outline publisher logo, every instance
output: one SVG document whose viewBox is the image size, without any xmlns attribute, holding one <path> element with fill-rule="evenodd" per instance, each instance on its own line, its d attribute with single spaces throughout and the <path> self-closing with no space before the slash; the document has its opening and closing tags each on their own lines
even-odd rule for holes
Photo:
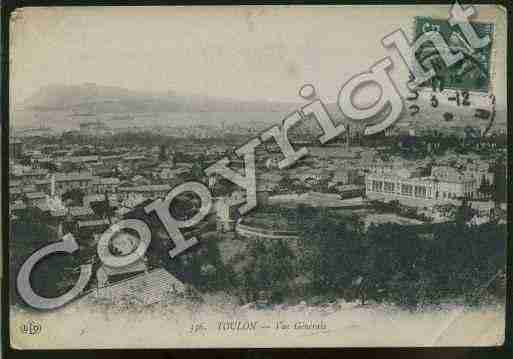
<svg viewBox="0 0 513 359">
<path fill-rule="evenodd" d="M 36 321 L 32 320 L 28 320 L 25 324 L 21 325 L 20 329 L 23 334 L 33 336 L 40 334 L 42 329 L 42 325 Z"/>
</svg>

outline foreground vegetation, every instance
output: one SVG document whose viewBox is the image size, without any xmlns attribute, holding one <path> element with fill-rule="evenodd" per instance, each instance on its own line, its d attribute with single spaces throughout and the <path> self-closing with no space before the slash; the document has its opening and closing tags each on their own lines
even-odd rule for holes
<svg viewBox="0 0 513 359">
<path fill-rule="evenodd" d="M 407 308 L 436 304 L 446 301 L 462 301 L 469 305 L 477 305 L 486 300 L 505 297 L 506 239 L 506 225 L 494 223 L 472 226 L 466 225 L 462 217 L 456 216 L 456 221 L 449 223 L 424 225 L 421 232 L 417 226 L 404 226 L 390 223 L 371 225 L 365 232 L 363 224 L 357 216 L 341 217 L 333 212 L 304 207 L 288 212 L 297 226 L 302 225 L 302 235 L 297 241 L 253 239 L 229 239 L 229 246 L 237 246 L 240 240 L 242 248 L 234 260 L 224 261 L 215 240 L 207 243 L 201 256 L 195 256 L 193 262 L 180 269 L 194 273 L 190 279 L 200 291 L 209 292 L 223 291 L 229 292 L 239 298 L 241 304 L 249 302 L 279 303 L 302 301 L 318 302 L 341 298 L 348 301 L 392 303 Z"/>
<path fill-rule="evenodd" d="M 329 210 L 300 207 L 281 214 L 302 234 L 298 240 L 269 240 L 226 237 L 207 226 L 200 238 L 201 244 L 184 255 L 171 260 L 167 255 L 171 242 L 165 237 L 154 237 L 147 254 L 150 267 L 164 267 L 200 294 L 224 292 L 236 297 L 240 304 L 254 302 L 267 304 L 305 301 L 313 303 L 331 301 L 338 297 L 347 301 L 390 303 L 409 309 L 450 301 L 463 301 L 469 305 L 477 305 L 485 300 L 505 298 L 506 238 L 506 225 L 495 223 L 467 226 L 463 216 L 456 216 L 455 222 L 424 225 L 422 231 L 416 226 L 406 226 L 390 223 L 371 225 L 365 230 L 362 221 L 356 216 L 343 216 Z M 59 255 L 41 263 L 34 277 L 34 289 L 45 296 L 56 296 L 66 291 L 76 280 L 79 262 L 95 254 L 90 251 L 90 255 L 74 257 Z M 34 250 L 48 243 L 48 238 L 57 237 L 39 224 L 25 223 L 11 226 L 16 241 L 11 241 L 11 288 L 14 289 L 15 274 L 22 263 Z M 237 251 L 229 260 L 219 247 L 221 243 Z M 11 290 L 11 300 L 19 302 L 14 290 Z M 95 286 L 93 277 L 89 286 Z"/>
</svg>

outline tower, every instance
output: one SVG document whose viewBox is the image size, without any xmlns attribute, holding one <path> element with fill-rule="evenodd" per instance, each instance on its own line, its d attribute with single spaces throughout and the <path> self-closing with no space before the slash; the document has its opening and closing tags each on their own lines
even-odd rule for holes
<svg viewBox="0 0 513 359">
<path fill-rule="evenodd" d="M 228 197 L 222 197 L 217 199 L 214 206 L 216 213 L 217 230 L 220 232 L 232 232 L 235 228 L 235 220 L 233 214 L 233 206 Z"/>
<path fill-rule="evenodd" d="M 218 179 L 214 176 L 210 176 L 209 178 L 208 176 L 208 186 L 211 191 L 213 191 L 214 188 L 216 184 L 217 180 Z"/>
<path fill-rule="evenodd" d="M 51 177 L 51 182 L 50 195 L 52 198 L 55 197 L 55 176 L 53 173 Z"/>
<path fill-rule="evenodd" d="M 350 126 L 351 125 L 347 124 L 346 129 L 346 149 L 349 150 L 351 138 L 350 137 Z"/>
</svg>

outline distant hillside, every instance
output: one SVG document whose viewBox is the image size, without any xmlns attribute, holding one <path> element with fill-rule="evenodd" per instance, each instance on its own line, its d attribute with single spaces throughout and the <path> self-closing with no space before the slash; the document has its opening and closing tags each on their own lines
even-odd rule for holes
<svg viewBox="0 0 513 359">
<path fill-rule="evenodd" d="M 27 110 L 48 111 L 57 110 L 72 111 L 78 113 L 131 113 L 154 112 L 235 112 L 239 111 L 286 112 L 297 108 L 297 104 L 268 102 L 262 101 L 239 101 L 230 99 L 196 95 L 181 95 L 171 91 L 167 93 L 154 93 L 138 91 L 134 91 L 119 87 L 107 86 L 100 86 L 95 84 L 71 85 L 52 85 L 44 87 L 25 101 L 21 107 Z"/>
<path fill-rule="evenodd" d="M 192 113 L 205 112 L 279 112 L 281 116 L 295 111 L 305 104 L 298 99 L 298 103 L 286 103 L 259 101 L 239 101 L 231 99 L 196 95 L 185 95 L 170 91 L 166 93 L 154 93 L 139 91 L 134 91 L 119 87 L 107 86 L 101 86 L 94 84 L 85 84 L 72 86 L 58 85 L 46 86 L 25 101 L 21 107 L 26 110 L 40 112 L 62 111 L 67 113 L 99 115 L 104 114 L 121 114 L 188 112 Z M 457 108 L 454 104 L 441 103 L 436 109 L 432 108 L 429 99 L 419 98 L 416 103 L 421 110 L 415 117 L 406 114 L 411 110 L 406 108 L 402 117 L 396 124 L 402 128 L 429 129 L 437 129 L 458 128 L 467 126 L 478 127 L 486 127 L 489 120 L 481 120 L 475 117 L 473 108 Z M 335 103 L 328 103 L 327 108 L 336 121 L 346 122 L 345 116 L 341 113 Z M 498 108 L 495 124 L 503 127 L 506 123 L 506 111 Z M 447 112 L 453 113 L 455 117 L 450 121 L 446 121 L 443 115 Z M 379 114 L 371 123 L 382 121 L 383 114 Z M 364 122 L 352 121 L 353 126 L 361 126 Z M 313 123 L 309 125 L 315 128 L 317 126 Z"/>
</svg>

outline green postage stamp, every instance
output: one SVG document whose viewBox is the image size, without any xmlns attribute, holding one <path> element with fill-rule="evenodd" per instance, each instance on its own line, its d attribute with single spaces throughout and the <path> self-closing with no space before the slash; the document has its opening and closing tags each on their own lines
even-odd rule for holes
<svg viewBox="0 0 513 359">
<path fill-rule="evenodd" d="M 414 55 L 421 65 L 433 68 L 436 72 L 436 76 L 423 85 L 435 88 L 439 86 L 443 88 L 466 91 L 481 92 L 487 93 L 491 91 L 492 50 L 493 46 L 494 24 L 481 22 L 470 22 L 480 38 L 487 36 L 492 40 L 487 45 L 475 50 L 465 37 L 463 32 L 459 27 L 451 26 L 447 20 L 435 19 L 428 17 L 415 17 L 415 39 L 417 39 L 427 32 L 434 31 L 440 33 L 448 45 L 450 51 L 455 53 L 459 52 L 463 54 L 463 59 L 450 67 L 446 66 L 441 60 L 440 55 L 431 42 L 423 43 L 417 50 Z"/>
</svg>

